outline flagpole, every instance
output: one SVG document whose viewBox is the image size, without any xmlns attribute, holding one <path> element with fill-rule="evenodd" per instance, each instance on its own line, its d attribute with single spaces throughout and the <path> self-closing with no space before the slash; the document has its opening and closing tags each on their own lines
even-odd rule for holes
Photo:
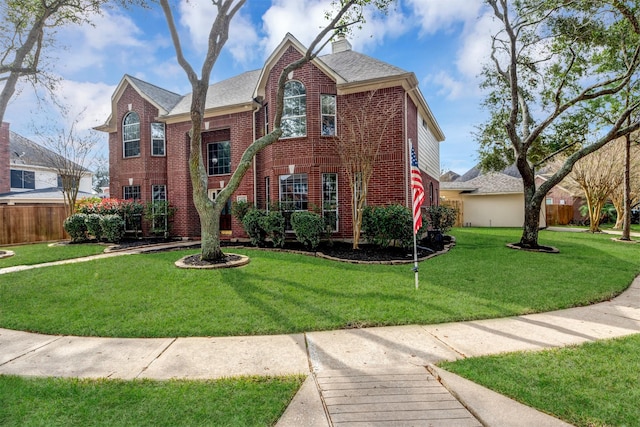
<svg viewBox="0 0 640 427">
<path fill-rule="evenodd" d="M 421 224 L 420 210 L 421 200 L 418 206 L 418 211 L 416 214 L 416 189 L 414 185 L 413 169 L 414 165 L 413 163 L 415 156 L 412 145 L 412 141 L 410 137 L 408 140 L 408 152 L 410 183 L 410 187 L 412 203 L 413 232 L 414 254 L 414 267 L 413 267 L 415 282 L 415 289 L 418 290 L 419 286 L 419 271 L 417 251 L 417 232 Z M 422 185 L 420 181 L 420 189 Z"/>
<path fill-rule="evenodd" d="M 413 270 L 415 274 L 415 289 L 418 290 L 419 284 L 418 264 L 417 247 L 417 232 L 414 231 L 414 261 L 414 265 Z"/>
</svg>

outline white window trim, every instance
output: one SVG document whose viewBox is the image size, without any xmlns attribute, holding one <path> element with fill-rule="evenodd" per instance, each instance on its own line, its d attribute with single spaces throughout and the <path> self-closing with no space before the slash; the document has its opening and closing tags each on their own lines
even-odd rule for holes
<svg viewBox="0 0 640 427">
<path fill-rule="evenodd" d="M 161 122 L 152 122 L 150 125 L 150 145 L 151 155 L 154 157 L 166 157 L 166 127 L 165 123 Z M 153 125 L 162 125 L 163 135 L 162 139 L 163 149 L 163 154 L 154 154 L 154 141 L 158 141 L 160 140 L 153 137 Z"/>
<path fill-rule="evenodd" d="M 321 137 L 333 137 L 337 136 L 337 99 L 336 95 L 328 94 L 320 94 L 320 128 L 321 126 L 320 133 Z M 323 105 L 322 101 L 323 97 L 332 97 L 334 101 L 334 114 L 324 114 L 322 110 L 323 110 Z M 333 121 L 334 125 L 333 134 L 329 134 L 325 135 L 322 130 L 325 115 L 327 117 L 333 117 Z"/>
<path fill-rule="evenodd" d="M 127 159 L 132 158 L 141 157 L 141 144 L 140 146 L 141 140 L 141 128 L 140 115 L 134 111 L 130 111 L 123 117 L 122 122 L 122 150 L 123 158 Z M 129 124 L 125 125 L 125 121 L 128 116 L 133 115 L 131 114 L 135 114 L 138 116 L 138 120 L 137 124 L 138 128 L 138 139 L 125 140 L 125 136 L 126 134 L 125 130 L 125 126 L 134 126 L 134 124 Z M 126 143 L 135 142 L 133 141 L 138 141 L 138 151 L 139 151 L 137 155 L 132 155 L 126 156 Z"/>
</svg>

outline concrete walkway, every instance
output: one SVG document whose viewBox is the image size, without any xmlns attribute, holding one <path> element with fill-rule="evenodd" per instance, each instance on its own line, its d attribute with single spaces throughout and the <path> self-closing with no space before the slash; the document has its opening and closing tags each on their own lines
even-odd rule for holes
<svg viewBox="0 0 640 427">
<path fill-rule="evenodd" d="M 307 379 L 277 424 L 281 427 L 299 426 L 562 426 L 567 424 L 434 366 L 439 361 L 521 350 L 538 350 L 640 333 L 640 275 L 623 294 L 610 301 L 586 307 L 501 319 L 434 325 L 419 325 L 343 330 L 271 336 L 140 339 L 126 339 L 43 335 L 0 329 L 0 374 L 30 376 L 49 376 L 95 378 L 205 379 L 249 375 L 307 375 Z"/>
</svg>

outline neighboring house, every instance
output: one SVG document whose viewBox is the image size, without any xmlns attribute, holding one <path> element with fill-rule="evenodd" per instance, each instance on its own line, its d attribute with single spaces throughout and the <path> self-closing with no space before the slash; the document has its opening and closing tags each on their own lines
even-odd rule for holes
<svg viewBox="0 0 640 427">
<path fill-rule="evenodd" d="M 451 182 L 441 181 L 440 187 L 442 203 L 456 207 L 460 210 L 458 226 L 499 227 L 522 227 L 524 220 L 524 189 L 522 179 L 514 164 L 500 172 L 483 173 L 478 166 L 471 169 Z M 577 207 L 575 207 L 578 217 L 573 217 L 570 211 L 569 216 L 561 214 L 564 210 L 562 205 L 579 206 L 581 202 L 579 198 L 573 197 L 567 190 L 560 186 L 556 186 L 549 192 L 541 209 L 540 222 L 540 227 L 557 224 L 558 218 L 566 218 L 565 224 L 580 218 Z M 543 175 L 536 175 L 537 186 L 546 179 Z"/>
<path fill-rule="evenodd" d="M 64 198 L 61 188 L 60 177 L 56 168 L 51 166 L 50 158 L 56 154 L 30 140 L 10 131 L 9 123 L 2 123 L 0 130 L 0 204 L 64 204 Z M 92 173 L 88 170 L 81 179 L 79 185 L 79 197 L 91 195 Z"/>
<path fill-rule="evenodd" d="M 350 238 L 352 233 L 350 190 L 346 173 L 332 142 L 334 136 L 346 129 L 338 115 L 348 102 L 372 91 L 388 100 L 402 102 L 402 113 L 387 132 L 369 187 L 367 205 L 383 205 L 395 203 L 411 207 L 409 176 L 409 142 L 416 150 L 426 192 L 425 207 L 439 201 L 439 145 L 444 136 L 421 93 L 415 74 L 353 51 L 345 38 L 333 43 L 333 53 L 317 58 L 291 74 L 286 84 L 285 105 L 282 127 L 285 133 L 280 140 L 259 153 L 231 201 L 246 201 L 262 209 L 279 204 L 287 217 L 293 211 L 316 210 L 332 222 L 333 237 Z M 110 197 L 144 201 L 166 200 L 177 209 L 174 218 L 173 235 L 198 238 L 200 234 L 199 218 L 192 201 L 192 190 L 188 167 L 191 94 L 179 95 L 125 74 L 112 97 L 112 112 L 106 123 L 96 129 L 109 133 Z M 244 151 L 253 141 L 271 130 L 275 112 L 277 80 L 284 66 L 301 56 L 306 49 L 289 33 L 259 70 L 250 71 L 211 85 L 208 91 L 202 137 L 202 153 L 208 178 L 209 195 L 213 198 L 226 186 Z M 229 204 L 221 216 L 222 235 L 229 238 L 245 236 L 242 226 L 230 213 Z"/>
</svg>

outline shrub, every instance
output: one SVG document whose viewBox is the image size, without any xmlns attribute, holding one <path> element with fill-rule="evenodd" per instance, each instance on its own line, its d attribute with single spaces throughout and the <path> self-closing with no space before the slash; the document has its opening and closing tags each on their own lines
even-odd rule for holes
<svg viewBox="0 0 640 427">
<path fill-rule="evenodd" d="M 144 219 L 148 221 L 150 225 L 150 232 L 155 235 L 164 235 L 165 237 L 169 237 L 173 217 L 177 208 L 170 206 L 169 202 L 165 201 L 153 201 L 145 204 L 144 207 Z"/>
<path fill-rule="evenodd" d="M 121 240 L 125 233 L 125 228 L 124 230 L 125 223 L 122 217 L 113 214 L 111 215 L 105 215 L 101 216 L 101 222 L 100 220 L 103 235 L 108 242 L 117 243 Z"/>
<path fill-rule="evenodd" d="M 455 224 L 457 216 L 457 209 L 450 207 L 441 205 L 439 206 L 431 206 L 427 208 L 427 213 L 429 217 L 432 229 L 442 231 L 440 232 L 444 233 L 448 232 Z"/>
<path fill-rule="evenodd" d="M 259 219 L 259 223 L 263 231 L 271 240 L 274 247 L 283 247 L 285 243 L 285 219 L 281 212 L 276 210 L 272 210 Z"/>
<path fill-rule="evenodd" d="M 73 242 L 81 242 L 87 240 L 87 226 L 86 221 L 87 215 L 82 213 L 77 213 L 72 215 L 65 219 L 63 226 L 66 232 L 70 235 Z"/>
<path fill-rule="evenodd" d="M 253 207 L 249 202 L 245 201 L 233 201 L 231 208 L 231 212 L 232 216 L 242 223 L 245 216 Z"/>
<path fill-rule="evenodd" d="M 301 243 L 313 250 L 317 248 L 325 232 L 325 226 L 323 218 L 319 215 L 313 212 L 307 211 L 303 211 L 299 212 L 294 212 L 291 216 L 291 223 L 297 239 Z"/>
<path fill-rule="evenodd" d="M 262 218 L 266 216 L 266 213 L 264 211 L 252 208 L 244 216 L 242 222 L 244 230 L 248 234 L 252 244 L 255 246 L 264 246 L 266 234 L 262 226 Z"/>
<path fill-rule="evenodd" d="M 401 247 L 407 247 L 411 246 L 413 238 L 413 218 L 410 209 L 400 205 L 388 205 L 390 206 L 366 207 L 363 213 L 363 222 L 362 227 L 364 235 L 368 241 L 375 245 L 385 248 L 395 243 L 397 245 Z"/>
<path fill-rule="evenodd" d="M 100 240 L 102 236 L 101 219 L 101 215 L 95 213 L 91 213 L 86 215 L 86 219 L 85 221 L 87 229 L 87 234 L 94 236 L 95 239 Z"/>
</svg>

